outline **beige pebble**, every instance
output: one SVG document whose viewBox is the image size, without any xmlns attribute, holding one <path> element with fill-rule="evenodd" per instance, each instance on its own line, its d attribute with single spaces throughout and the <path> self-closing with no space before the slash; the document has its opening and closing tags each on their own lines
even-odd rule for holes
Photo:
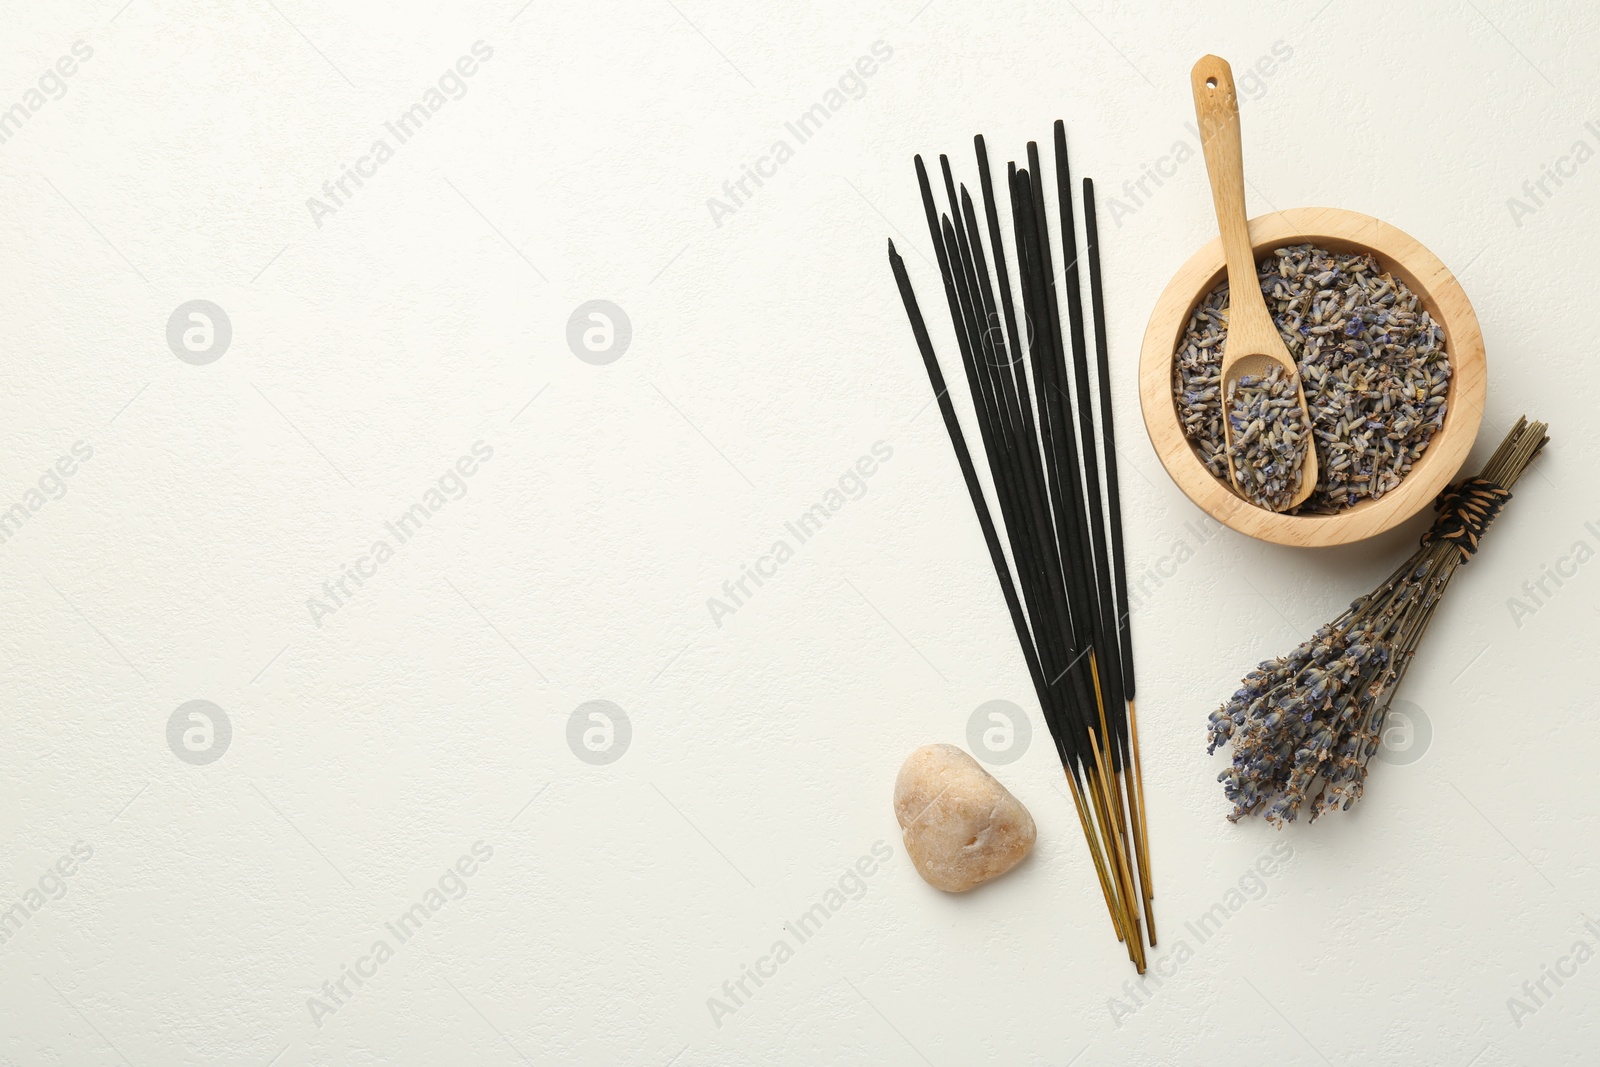
<svg viewBox="0 0 1600 1067">
<path fill-rule="evenodd" d="M 932 886 L 951 893 L 964 892 L 1004 874 L 1018 864 L 1031 851 L 1036 839 L 1036 825 L 1024 805 L 962 749 L 950 744 L 937 744 L 920 747 L 905 760 L 896 779 L 894 803 L 906 850 L 919 874 Z"/>
</svg>

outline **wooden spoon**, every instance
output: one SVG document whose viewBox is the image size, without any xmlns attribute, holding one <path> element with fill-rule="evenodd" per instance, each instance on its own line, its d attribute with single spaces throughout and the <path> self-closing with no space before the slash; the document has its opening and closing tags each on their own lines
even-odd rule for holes
<svg viewBox="0 0 1600 1067">
<path fill-rule="evenodd" d="M 1311 425 L 1298 370 L 1271 317 L 1260 289 L 1255 258 L 1247 224 L 1238 102 L 1229 63 L 1214 55 L 1206 55 L 1197 62 L 1191 72 L 1192 91 L 1226 261 L 1229 284 L 1228 328 L 1221 370 L 1221 402 L 1230 475 L 1237 489 L 1240 483 L 1233 464 L 1232 421 L 1228 398 L 1233 384 L 1244 376 L 1265 376 L 1275 367 L 1281 367 L 1285 376 L 1295 384 L 1299 406 Z M 1315 443 L 1308 439 L 1300 487 L 1282 510 L 1288 511 L 1305 500 L 1316 486 L 1318 470 Z"/>
</svg>

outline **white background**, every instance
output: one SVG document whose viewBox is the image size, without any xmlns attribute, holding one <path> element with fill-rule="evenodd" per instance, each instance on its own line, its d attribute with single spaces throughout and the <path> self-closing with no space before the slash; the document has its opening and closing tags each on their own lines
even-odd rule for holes
<svg viewBox="0 0 1600 1067">
<path fill-rule="evenodd" d="M 1 508 L 16 503 L 79 440 L 94 453 L 1 547 L 0 910 L 81 842 L 93 855 L 0 948 L 0 1064 L 305 1064 L 1545 1064 L 1574 1062 L 1600 1038 L 1600 963 L 1586 962 L 1529 1015 L 1507 1001 L 1572 950 L 1598 908 L 1591 648 L 1600 564 L 1585 563 L 1530 615 L 1510 603 L 1581 541 L 1600 549 L 1592 418 L 1599 162 L 1575 163 L 1529 215 L 1507 205 L 1580 140 L 1600 147 L 1600 16 L 1584 4 L 1461 3 L 991 4 L 882 0 L 775 5 L 689 0 L 336 4 L 61 0 L 0 15 L 0 109 L 12 106 L 79 40 L 94 53 L 0 148 Z M 1147 311 L 1177 265 L 1215 232 L 1199 157 L 1103 232 L 1129 547 L 1135 579 L 1190 546 L 1133 621 L 1162 954 L 1192 950 L 1135 999 L 1041 723 L 1021 760 L 995 770 L 1038 820 L 1037 853 L 1007 878 L 959 899 L 927 888 L 904 857 L 889 800 L 897 765 L 919 743 L 964 743 L 972 710 L 994 698 L 1037 706 L 884 259 L 884 238 L 900 243 L 946 359 L 955 355 L 916 195 L 910 156 L 948 150 L 969 181 L 971 134 L 985 131 L 998 167 L 1065 117 L 1078 167 L 1112 196 L 1189 135 L 1188 67 L 1206 50 L 1246 67 L 1288 49 L 1242 106 L 1253 209 L 1328 204 L 1376 214 L 1419 238 L 1459 274 L 1485 327 L 1492 377 L 1477 464 L 1519 413 L 1550 421 L 1552 443 L 1451 593 L 1402 693 L 1432 726 L 1426 749 L 1378 766 L 1359 809 L 1285 831 L 1228 823 L 1204 719 L 1257 658 L 1286 651 L 1409 552 L 1423 520 L 1359 548 L 1292 552 L 1223 532 L 1202 544 L 1143 436 L 1133 382 Z M 720 627 L 706 606 L 879 440 L 894 450 L 866 487 Z M 894 856 L 734 1014 L 715 1020 L 707 1004 L 879 840 Z M 315 1020 L 307 1002 L 481 840 L 493 857 L 337 1011 Z M 494 53 L 418 134 L 319 225 L 307 205 L 479 40 Z M 308 604 L 480 440 L 494 457 L 344 604 L 314 620 Z M 720 226 L 706 206 L 880 40 L 893 57 Z M 214 300 L 232 321 L 232 345 L 207 366 L 180 361 L 167 344 L 167 317 L 191 299 Z M 618 304 L 634 331 L 622 359 L 597 367 L 568 349 L 567 318 L 591 298 Z M 224 708 L 234 733 L 220 759 L 195 767 L 167 747 L 168 717 L 195 698 Z M 566 743 L 573 710 L 601 698 L 627 712 L 632 744 L 608 766 L 583 762 Z M 1187 931 L 1277 842 L 1293 855 L 1208 941 Z"/>
</svg>

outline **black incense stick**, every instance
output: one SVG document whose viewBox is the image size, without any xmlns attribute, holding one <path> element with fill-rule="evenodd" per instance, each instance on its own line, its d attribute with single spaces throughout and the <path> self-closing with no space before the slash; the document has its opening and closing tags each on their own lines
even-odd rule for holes
<svg viewBox="0 0 1600 1067">
<path fill-rule="evenodd" d="M 1119 624 L 1119 642 L 1122 652 L 1122 671 L 1125 699 L 1131 702 L 1136 697 L 1130 626 L 1131 608 L 1128 597 L 1117 460 L 1109 383 L 1109 362 L 1098 235 L 1096 204 L 1092 179 L 1083 178 L 1083 195 L 1091 288 L 1091 300 L 1100 391 L 1109 518 L 1111 527 L 1111 545 L 1114 562 Z"/>
<path fill-rule="evenodd" d="M 1152 946 L 1156 940 L 1151 900 L 1154 896 L 1148 854 L 1148 828 L 1142 765 L 1138 744 L 1131 628 L 1131 606 L 1128 600 L 1125 551 L 1122 526 L 1120 490 L 1109 372 L 1109 357 L 1096 204 L 1092 179 L 1083 178 L 1083 200 L 1100 405 L 1112 568 L 1114 573 L 1117 637 L 1123 697 L 1127 705 L 1127 730 L 1133 764 L 1133 791 L 1130 808 L 1142 846 L 1139 857 L 1144 908 Z"/>
</svg>

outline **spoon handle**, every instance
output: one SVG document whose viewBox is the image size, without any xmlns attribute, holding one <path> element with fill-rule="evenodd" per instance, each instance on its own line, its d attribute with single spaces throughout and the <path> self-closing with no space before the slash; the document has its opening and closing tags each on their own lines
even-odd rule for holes
<svg viewBox="0 0 1600 1067">
<path fill-rule="evenodd" d="M 1205 55 L 1193 67 L 1191 73 L 1192 90 L 1217 220 L 1228 268 L 1232 304 L 1251 303 L 1266 318 L 1266 308 L 1258 293 L 1255 302 L 1239 294 L 1257 289 L 1248 282 L 1256 275 L 1255 257 L 1248 232 L 1238 102 L 1230 65 L 1217 55 Z"/>
</svg>

